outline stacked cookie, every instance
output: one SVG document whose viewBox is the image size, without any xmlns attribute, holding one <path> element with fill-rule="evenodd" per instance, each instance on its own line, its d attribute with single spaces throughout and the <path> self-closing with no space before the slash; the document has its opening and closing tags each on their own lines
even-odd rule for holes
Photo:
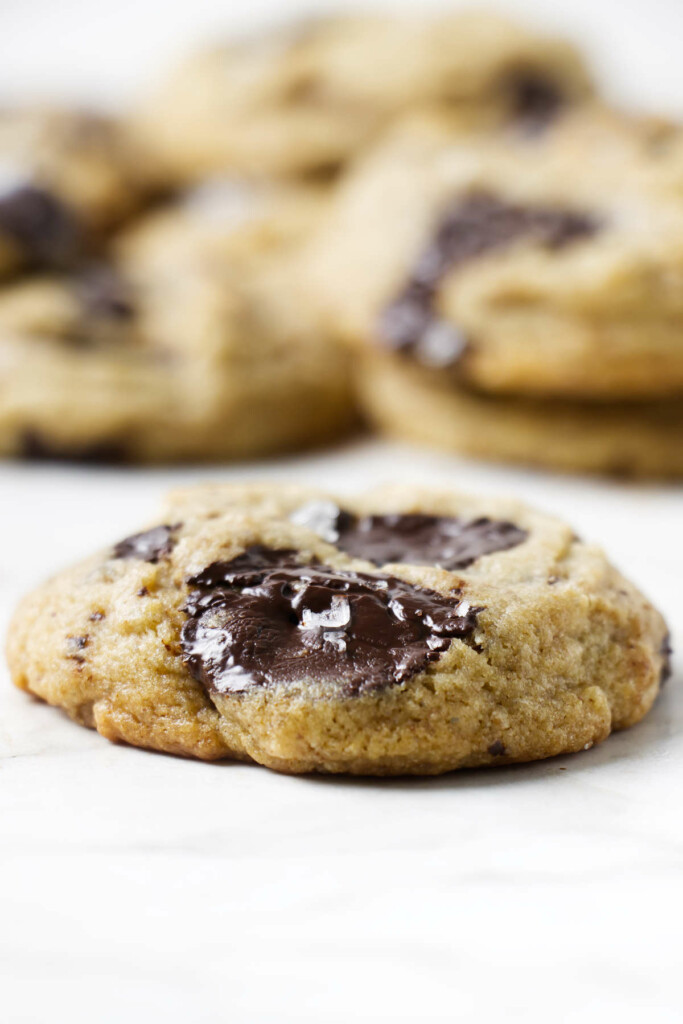
<svg viewBox="0 0 683 1024">
<path fill-rule="evenodd" d="M 311 264 L 332 325 L 360 353 L 359 391 L 370 418 L 390 434 L 476 454 L 575 469 L 642 475 L 683 473 L 683 134 L 676 125 L 630 118 L 592 104 L 564 114 L 537 135 L 476 131 L 446 116 L 425 116 L 401 125 L 356 167 L 340 190 L 334 213 L 313 249 Z"/>
</svg>

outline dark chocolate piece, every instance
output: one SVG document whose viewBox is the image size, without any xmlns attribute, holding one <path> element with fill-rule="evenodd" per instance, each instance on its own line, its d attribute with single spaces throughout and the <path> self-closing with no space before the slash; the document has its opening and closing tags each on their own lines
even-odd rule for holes
<svg viewBox="0 0 683 1024">
<path fill-rule="evenodd" d="M 25 258 L 31 266 L 64 268 L 72 264 L 82 251 L 84 241 L 81 229 L 75 216 L 62 201 L 46 190 L 33 185 L 27 184 L 0 195 L 0 230 L 10 236 L 21 250 Z"/>
<path fill-rule="evenodd" d="M 178 530 L 181 524 L 177 523 L 172 525 L 161 525 L 126 538 L 115 545 L 113 551 L 113 557 L 120 559 L 133 558 L 154 564 L 158 563 L 161 558 L 169 555 L 175 544 L 174 532 Z"/>
<path fill-rule="evenodd" d="M 519 71 L 507 79 L 504 86 L 506 92 L 511 98 L 510 110 L 514 123 L 520 126 L 525 133 L 532 135 L 538 135 L 547 129 L 557 118 L 566 104 L 566 98 L 558 84 L 551 79 L 531 71 Z"/>
<path fill-rule="evenodd" d="M 226 562 L 215 562 L 188 580 L 191 586 L 208 589 L 224 586 L 246 587 L 260 580 L 266 572 L 278 567 L 290 567 L 298 563 L 298 552 L 293 549 L 272 549 L 263 545 L 257 544 L 251 546 L 242 554 Z"/>
<path fill-rule="evenodd" d="M 295 552 L 254 546 L 232 561 L 214 563 L 187 581 L 192 589 L 185 610 L 188 616 L 180 637 L 184 659 L 192 675 L 212 692 L 238 694 L 256 688 L 309 681 L 333 686 L 340 696 L 351 697 L 396 685 L 423 671 L 447 649 L 454 638 L 468 640 L 476 627 L 477 611 L 456 590 L 449 597 L 390 576 L 338 572 L 326 566 L 295 564 Z"/>
<path fill-rule="evenodd" d="M 501 740 L 495 740 L 487 749 L 489 754 L 493 756 L 502 756 L 506 754 L 506 750 L 505 746 Z"/>
<path fill-rule="evenodd" d="M 102 442 L 65 445 L 61 443 L 48 440 L 38 431 L 32 428 L 26 428 L 20 438 L 19 455 L 24 458 L 30 459 L 55 461 L 116 464 L 126 462 L 126 453 L 122 446 L 112 442 Z"/>
<path fill-rule="evenodd" d="M 444 276 L 454 268 L 496 249 L 503 248 L 525 237 L 532 238 L 549 249 L 560 249 L 582 238 L 589 237 L 599 228 L 592 216 L 574 211 L 548 207 L 525 207 L 506 203 L 486 193 L 473 193 L 448 208 L 437 225 L 433 238 L 421 254 L 407 283 L 398 296 L 381 312 L 378 333 L 380 341 L 386 346 L 432 368 L 455 367 L 467 350 L 467 340 L 456 326 L 439 317 L 436 308 L 438 288 Z"/>
<path fill-rule="evenodd" d="M 390 563 L 404 563 L 435 566 L 452 571 L 465 568 L 484 555 L 509 549 L 523 543 L 528 533 L 510 522 L 493 520 L 484 517 L 469 521 L 453 517 L 418 514 L 394 514 L 357 517 L 329 502 L 320 501 L 303 506 L 291 516 L 294 521 L 311 529 L 325 540 L 354 557 L 362 558 L 379 565 Z"/>
<path fill-rule="evenodd" d="M 66 657 L 81 664 L 85 662 L 85 657 L 80 653 L 88 644 L 90 636 L 86 635 L 75 636 L 71 635 L 66 637 L 66 644 L 68 653 Z"/>
</svg>

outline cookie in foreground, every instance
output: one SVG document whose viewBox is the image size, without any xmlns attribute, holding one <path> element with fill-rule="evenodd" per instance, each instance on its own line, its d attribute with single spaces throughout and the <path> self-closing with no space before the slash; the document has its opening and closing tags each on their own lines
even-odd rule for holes
<svg viewBox="0 0 683 1024">
<path fill-rule="evenodd" d="M 458 768 L 526 761 L 582 750 L 639 721 L 648 712 L 669 669 L 667 627 L 657 610 L 611 566 L 600 549 L 580 541 L 566 524 L 519 504 L 440 491 L 386 488 L 343 500 L 315 490 L 290 486 L 200 486 L 171 495 L 156 523 L 57 576 L 24 600 L 10 625 L 8 656 L 14 682 L 114 741 L 205 759 L 234 758 L 293 773 L 317 771 L 374 775 L 435 774 Z"/>
</svg>

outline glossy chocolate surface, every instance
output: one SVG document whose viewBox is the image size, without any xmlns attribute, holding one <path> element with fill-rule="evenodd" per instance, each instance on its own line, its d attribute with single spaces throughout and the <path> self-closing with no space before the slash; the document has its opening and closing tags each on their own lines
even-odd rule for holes
<svg viewBox="0 0 683 1024">
<path fill-rule="evenodd" d="M 174 534 L 181 524 L 161 525 L 126 538 L 114 546 L 114 557 L 120 559 L 132 558 L 155 564 L 162 558 L 170 554 L 175 543 Z"/>
<path fill-rule="evenodd" d="M 185 661 L 194 677 L 212 692 L 240 694 L 264 687 L 305 683 L 332 687 L 336 696 L 353 697 L 403 683 L 435 662 L 455 638 L 468 639 L 476 627 L 477 611 L 455 591 L 448 597 L 391 576 L 336 571 L 323 565 L 297 565 L 295 552 L 254 546 L 231 561 L 214 563 L 188 581 L 191 589 L 181 641 Z"/>
<path fill-rule="evenodd" d="M 512 548 L 522 543 L 527 537 L 527 532 L 508 521 L 498 521 L 483 517 L 469 521 L 454 517 L 430 515 L 421 513 L 356 516 L 328 501 L 317 501 L 303 506 L 292 515 L 293 521 L 310 528 L 325 540 L 354 557 L 363 558 L 376 564 L 399 563 L 435 566 L 453 571 L 467 567 L 484 555 Z"/>
</svg>

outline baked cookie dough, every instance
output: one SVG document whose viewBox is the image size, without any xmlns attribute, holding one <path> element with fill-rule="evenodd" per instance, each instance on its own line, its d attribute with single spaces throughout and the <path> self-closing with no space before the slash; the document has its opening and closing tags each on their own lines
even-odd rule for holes
<svg viewBox="0 0 683 1024">
<path fill-rule="evenodd" d="M 599 473 L 624 478 L 683 479 L 683 399 L 607 403 L 497 397 L 459 387 L 437 371 L 411 365 L 396 355 L 368 354 L 354 363 L 361 406 L 370 422 L 388 436 L 495 461 L 508 461 L 565 471 Z"/>
<path fill-rule="evenodd" d="M 102 234 L 136 209 L 151 187 L 143 175 L 144 162 L 124 127 L 112 118 L 93 113 L 41 108 L 0 110 L 0 278 L 24 269 L 69 268 L 80 260 L 98 244 Z"/>
<path fill-rule="evenodd" d="M 9 629 L 8 659 L 14 682 L 112 740 L 203 759 L 236 758 L 286 772 L 343 772 L 374 775 L 438 773 L 460 768 L 533 760 L 585 749 L 639 720 L 649 711 L 668 668 L 669 647 L 665 623 L 653 606 L 609 564 L 601 550 L 578 539 L 568 525 L 519 504 L 434 491 L 387 488 L 343 500 L 312 489 L 265 486 L 201 486 L 172 495 L 155 523 L 53 579 L 23 601 Z"/>
<path fill-rule="evenodd" d="M 166 211 L 152 214 L 117 239 L 106 263 L 84 264 L 71 274 L 30 277 L 0 291 L 0 451 L 5 454 L 62 458 L 137 461 L 215 460 L 253 456 L 322 443 L 345 434 L 353 415 L 346 356 L 326 340 L 289 283 L 286 255 L 314 216 L 318 199 L 280 193 L 255 196 L 232 182 Z"/>
<path fill-rule="evenodd" d="M 540 137 L 522 139 L 498 132 L 466 132 L 445 117 L 421 117 L 403 125 L 353 170 L 342 186 L 327 224 L 312 247 L 309 269 L 333 327 L 355 346 L 400 354 L 408 364 L 436 369 L 454 385 L 493 394 L 603 401 L 683 397 L 683 167 L 680 128 L 660 122 L 634 119 L 588 105 L 562 118 Z"/>
<path fill-rule="evenodd" d="M 429 18 L 402 16 L 353 16 L 311 20 L 226 44 L 196 55 L 177 71 L 144 106 L 136 120 L 140 135 L 154 152 L 170 181 L 191 181 L 213 172 L 236 171 L 259 175 L 286 176 L 335 171 L 399 115 L 415 107 L 443 105 L 479 122 L 515 124 L 522 133 L 538 133 L 563 110 L 591 92 L 588 75 L 577 52 L 567 42 L 534 34 L 503 18 L 487 14 L 462 13 Z"/>
</svg>

